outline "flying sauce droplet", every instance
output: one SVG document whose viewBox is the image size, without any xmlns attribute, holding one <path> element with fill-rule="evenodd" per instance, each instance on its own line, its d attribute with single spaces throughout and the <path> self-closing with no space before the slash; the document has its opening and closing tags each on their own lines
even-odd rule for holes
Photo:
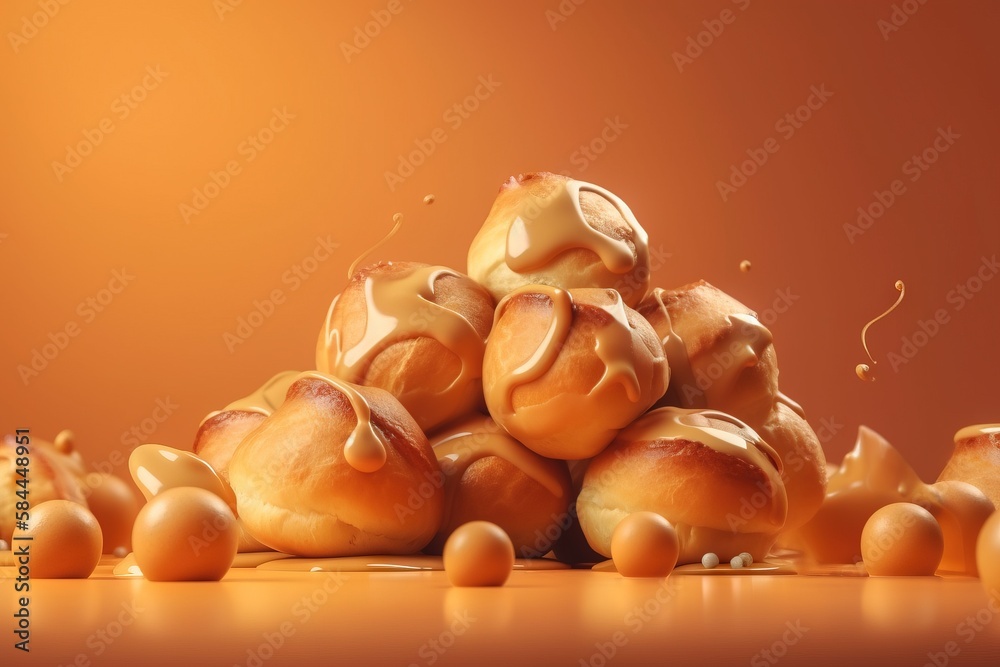
<svg viewBox="0 0 1000 667">
<path fill-rule="evenodd" d="M 868 322 L 863 328 L 861 333 L 862 345 L 871 362 L 873 366 L 878 363 L 872 356 L 868 348 L 866 340 L 866 335 L 869 328 L 876 322 L 890 314 L 901 302 L 905 294 L 905 286 L 902 280 L 897 280 L 894 285 L 895 289 L 900 293 L 893 305 L 888 308 L 885 312 Z M 872 372 L 872 367 L 865 363 L 856 365 L 856 373 L 861 380 L 866 381 L 875 381 L 875 377 Z"/>
<path fill-rule="evenodd" d="M 347 278 L 350 279 L 354 274 L 358 264 L 373 252 L 390 240 L 398 231 L 403 221 L 403 215 L 400 213 L 395 213 L 392 217 L 394 224 L 390 231 L 379 241 L 356 258 L 349 268 Z"/>
</svg>

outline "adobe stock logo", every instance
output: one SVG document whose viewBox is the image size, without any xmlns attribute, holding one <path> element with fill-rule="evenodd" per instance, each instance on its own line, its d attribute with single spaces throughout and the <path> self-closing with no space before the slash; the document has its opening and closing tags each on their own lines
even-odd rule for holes
<svg viewBox="0 0 1000 667">
<path fill-rule="evenodd" d="M 745 185 L 750 177 L 757 173 L 782 146 L 776 137 L 772 136 L 764 140 L 760 147 L 750 147 L 745 152 L 748 158 L 730 166 L 730 172 L 727 180 L 716 180 L 716 187 L 723 202 L 727 202 L 733 193 Z M 810 86 L 810 94 L 802 104 L 777 119 L 773 127 L 786 143 L 821 109 L 825 106 L 834 93 L 826 88 L 825 84 Z"/>
<path fill-rule="evenodd" d="M 82 138 L 74 144 L 65 146 L 64 163 L 54 159 L 51 166 L 58 182 L 62 183 L 67 175 L 71 173 L 82 164 L 85 158 L 91 155 L 104 140 L 117 129 L 116 120 L 120 122 L 129 117 L 148 96 L 153 91 L 158 88 L 169 74 L 161 69 L 160 65 L 145 67 L 145 74 L 140 82 L 114 99 L 110 105 L 109 114 L 100 119 L 94 128 L 85 127 L 81 132 Z"/>
<path fill-rule="evenodd" d="M 20 48 L 37 35 L 39 31 L 48 25 L 49 21 L 57 15 L 62 7 L 68 4 L 71 0 L 40 0 L 36 3 L 40 10 L 29 15 L 22 16 L 20 30 L 16 32 L 8 32 L 8 40 L 15 54 L 19 53 Z"/>
</svg>

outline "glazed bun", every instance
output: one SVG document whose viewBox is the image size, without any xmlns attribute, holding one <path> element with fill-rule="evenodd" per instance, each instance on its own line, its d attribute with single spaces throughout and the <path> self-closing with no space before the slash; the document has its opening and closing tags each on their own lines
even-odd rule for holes
<svg viewBox="0 0 1000 667">
<path fill-rule="evenodd" d="M 470 521 L 489 521 L 501 527 L 511 539 L 517 557 L 526 558 L 541 557 L 550 550 L 569 519 L 568 511 L 571 494 L 570 476 L 565 462 L 545 458 L 524 447 L 487 416 L 474 415 L 432 436 L 430 440 L 444 475 L 445 507 L 442 527 L 425 551 L 441 554 L 446 541 L 456 528 Z"/>
<path fill-rule="evenodd" d="M 443 493 L 440 487 L 426 482 L 440 478 L 440 469 L 424 433 L 397 400 L 381 389 L 357 386 L 317 371 L 300 374 L 291 384 L 284 403 L 238 445 L 228 472 L 242 520 L 253 536 L 271 548 L 295 555 L 318 557 L 415 553 L 424 547 L 436 533 L 442 520 Z M 428 488 L 418 504 L 412 501 L 417 489 Z"/>
<path fill-rule="evenodd" d="M 763 424 L 751 424 L 760 436 L 777 451 L 783 462 L 783 479 L 788 497 L 789 505 L 785 528 L 790 529 L 803 525 L 815 515 L 824 501 L 828 477 L 825 454 L 818 437 L 806 419 L 800 406 L 781 394 L 779 400 Z"/>
<path fill-rule="evenodd" d="M 492 322 L 494 304 L 489 294 L 469 277 L 444 267 L 408 262 L 384 262 L 358 270 L 343 292 L 331 304 L 317 343 L 316 369 L 352 383 L 384 389 L 397 398 L 425 432 L 465 414 L 482 407 L 482 361 L 484 347 Z"/>
<path fill-rule="evenodd" d="M 708 408 L 727 413 L 746 423 L 776 451 L 783 460 L 784 482 L 788 498 L 787 530 L 803 525 L 816 513 L 823 501 L 827 476 L 825 455 L 818 437 L 806 419 L 802 407 L 779 391 L 777 359 L 771 332 L 758 320 L 756 313 L 729 295 L 703 280 L 669 291 L 655 288 L 637 309 L 652 325 L 660 338 L 671 367 L 672 379 L 667 393 L 658 405 L 675 405 L 691 409 Z"/>
<path fill-rule="evenodd" d="M 285 371 L 275 375 L 249 396 L 234 401 L 221 410 L 209 413 L 203 420 L 195 437 L 193 448 L 193 452 L 210 464 L 220 477 L 228 482 L 228 467 L 234 451 L 244 437 L 253 430 L 282 403 L 292 380 L 299 375 L 299 371 Z"/>
<path fill-rule="evenodd" d="M 591 548 L 610 558 L 612 534 L 620 521 L 633 512 L 650 511 L 662 515 L 675 527 L 680 546 L 679 564 L 698 563 L 706 552 L 715 552 L 724 562 L 745 551 L 759 561 L 766 556 L 785 520 L 788 505 L 778 456 L 751 428 L 733 417 L 717 411 L 666 408 L 651 411 L 620 433 L 611 445 L 589 463 L 576 505 L 580 524 Z"/>
<path fill-rule="evenodd" d="M 566 289 L 537 285 L 517 289 L 498 304 L 494 327 L 485 350 L 483 378 L 487 408 L 495 420 L 516 439 L 540 455 L 560 459 L 582 459 L 596 455 L 625 427 L 662 397 L 669 379 L 669 369 L 656 333 L 644 319 L 624 304 L 619 293 L 610 289 Z"/>
<path fill-rule="evenodd" d="M 963 481 L 980 489 L 991 501 L 995 506 L 1000 507 L 1000 424 L 983 424 L 966 427 L 958 431 L 954 437 L 954 452 L 938 477 L 938 481 Z"/>
<path fill-rule="evenodd" d="M 696 408 L 712 408 L 734 415 L 749 423 L 764 421 L 778 395 L 778 369 L 772 334 L 758 319 L 753 311 L 724 292 L 702 280 L 671 291 L 654 288 L 637 309 L 651 324 L 663 343 L 672 371 L 671 387 L 660 404 Z"/>
<path fill-rule="evenodd" d="M 502 185 L 487 219 L 471 244 L 468 256 L 468 273 L 498 300 L 517 288 L 531 284 L 542 284 L 563 288 L 612 288 L 621 293 L 626 304 L 634 307 L 648 290 L 650 273 L 647 235 L 625 203 L 605 188 L 556 174 L 539 172 L 512 177 Z"/>
</svg>

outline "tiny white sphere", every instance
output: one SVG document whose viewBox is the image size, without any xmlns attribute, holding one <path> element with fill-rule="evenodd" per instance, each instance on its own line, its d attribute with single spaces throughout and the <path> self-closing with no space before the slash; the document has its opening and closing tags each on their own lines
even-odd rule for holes
<svg viewBox="0 0 1000 667">
<path fill-rule="evenodd" d="M 719 565 L 720 561 L 719 557 L 715 553 L 709 552 L 704 555 L 701 561 L 702 565 L 707 569 L 712 569 Z"/>
<path fill-rule="evenodd" d="M 748 567 L 754 562 L 752 555 L 748 552 L 741 552 L 738 557 L 741 558 L 743 566 Z"/>
<path fill-rule="evenodd" d="M 733 569 L 740 569 L 744 567 L 744 561 L 741 556 L 737 555 L 731 559 L 730 564 Z"/>
</svg>

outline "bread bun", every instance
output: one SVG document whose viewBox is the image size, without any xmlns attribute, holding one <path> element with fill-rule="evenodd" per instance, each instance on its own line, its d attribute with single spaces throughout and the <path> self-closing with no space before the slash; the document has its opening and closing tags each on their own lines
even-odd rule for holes
<svg viewBox="0 0 1000 667">
<path fill-rule="evenodd" d="M 568 510 L 571 493 L 570 476 L 565 462 L 545 458 L 524 447 L 487 416 L 475 415 L 433 435 L 430 441 L 444 475 L 445 507 L 442 527 L 425 551 L 436 554 L 442 552 L 445 542 L 455 529 L 470 521 L 489 521 L 501 527 L 511 539 L 517 557 L 530 558 L 542 556 L 550 550 L 569 519 Z"/>
<path fill-rule="evenodd" d="M 589 463 L 577 503 L 579 522 L 592 549 L 610 558 L 612 534 L 620 521 L 633 512 L 648 511 L 660 514 L 675 527 L 680 545 L 678 564 L 699 563 L 706 552 L 713 552 L 726 561 L 745 551 L 759 561 L 765 557 L 785 521 L 787 502 L 779 457 L 749 426 L 722 412 L 667 407 L 648 412 L 619 434 L 611 445 Z"/>
<path fill-rule="evenodd" d="M 468 255 L 468 273 L 498 300 L 517 288 L 531 284 L 542 284 L 563 288 L 612 288 L 621 293 L 627 305 L 634 307 L 648 290 L 650 273 L 647 235 L 625 203 L 609 191 L 596 185 L 546 172 L 537 172 L 512 177 L 502 185 L 487 219 L 471 244 Z"/>
<path fill-rule="evenodd" d="M 299 371 L 286 371 L 276 374 L 250 395 L 232 402 L 223 409 L 209 413 L 202 421 L 194 439 L 193 452 L 211 465 L 220 477 L 228 483 L 228 467 L 233 453 L 243 438 L 253 430 L 282 403 L 292 380 L 299 375 Z"/>
<path fill-rule="evenodd" d="M 938 477 L 938 481 L 962 481 L 977 487 L 992 501 L 995 506 L 1000 507 L 1000 424 L 981 424 L 964 428 L 958 431 L 954 437 L 954 452 Z"/>
<path fill-rule="evenodd" d="M 444 492 L 432 482 L 441 478 L 440 469 L 424 433 L 397 400 L 381 389 L 357 386 L 319 372 L 305 372 L 293 381 L 283 404 L 239 444 L 229 465 L 230 481 L 236 496 L 241 519 L 255 538 L 277 550 L 296 555 L 318 557 L 415 553 L 425 546 L 441 526 Z"/>
<path fill-rule="evenodd" d="M 764 424 L 750 424 L 754 429 L 781 457 L 783 465 L 782 479 L 785 484 L 789 507 L 785 525 L 786 530 L 803 525 L 815 515 L 824 501 L 827 482 L 827 470 L 825 454 L 818 437 L 804 416 L 799 406 L 782 394 Z"/>
<path fill-rule="evenodd" d="M 512 292 L 497 306 L 494 327 L 486 347 L 483 374 L 486 403 L 492 417 L 521 443 L 542 456 L 563 459 L 582 459 L 597 455 L 614 437 L 616 433 L 649 408 L 665 392 L 670 372 L 659 341 L 650 324 L 623 303 L 620 295 L 612 289 L 564 289 L 535 284 Z"/>
<path fill-rule="evenodd" d="M 651 323 L 661 340 L 672 370 L 671 386 L 657 405 L 675 405 L 687 408 L 710 408 L 729 414 L 750 425 L 783 459 L 783 479 L 789 499 L 785 530 L 803 525 L 816 513 L 823 501 L 827 477 L 825 455 L 817 435 L 809 424 L 801 407 L 779 391 L 777 359 L 771 332 L 757 319 L 756 313 L 732 297 L 702 280 L 671 291 L 655 288 L 637 309 Z"/>
<path fill-rule="evenodd" d="M 493 302 L 489 294 L 467 276 L 444 267 L 408 262 L 383 262 L 356 271 L 343 292 L 331 304 L 317 343 L 316 369 L 352 383 L 384 389 L 395 396 L 411 414 L 423 430 L 428 431 L 482 406 L 482 362 L 484 345 L 492 324 Z"/>
<path fill-rule="evenodd" d="M 20 465 L 18 461 L 24 459 L 24 455 L 18 454 L 18 444 L 14 436 L 4 435 L 0 440 L 0 540 L 10 543 L 14 531 L 17 501 L 24 499 L 17 495 L 18 490 L 27 489 L 30 494 L 29 502 L 34 506 L 49 500 L 68 500 L 87 507 L 84 490 L 81 481 L 85 473 L 78 452 L 60 452 L 54 444 L 34 437 L 30 438 L 30 466 Z M 27 478 L 20 476 L 18 470 L 28 469 Z M 17 483 L 26 478 L 25 487 Z"/>
<path fill-rule="evenodd" d="M 660 404 L 696 408 L 711 408 L 737 416 L 749 424 L 764 422 L 778 396 L 778 369 L 772 334 L 757 318 L 756 313 L 724 292 L 701 280 L 670 291 L 655 287 L 636 309 L 651 323 L 662 342 L 672 370 L 671 386 Z"/>
</svg>

